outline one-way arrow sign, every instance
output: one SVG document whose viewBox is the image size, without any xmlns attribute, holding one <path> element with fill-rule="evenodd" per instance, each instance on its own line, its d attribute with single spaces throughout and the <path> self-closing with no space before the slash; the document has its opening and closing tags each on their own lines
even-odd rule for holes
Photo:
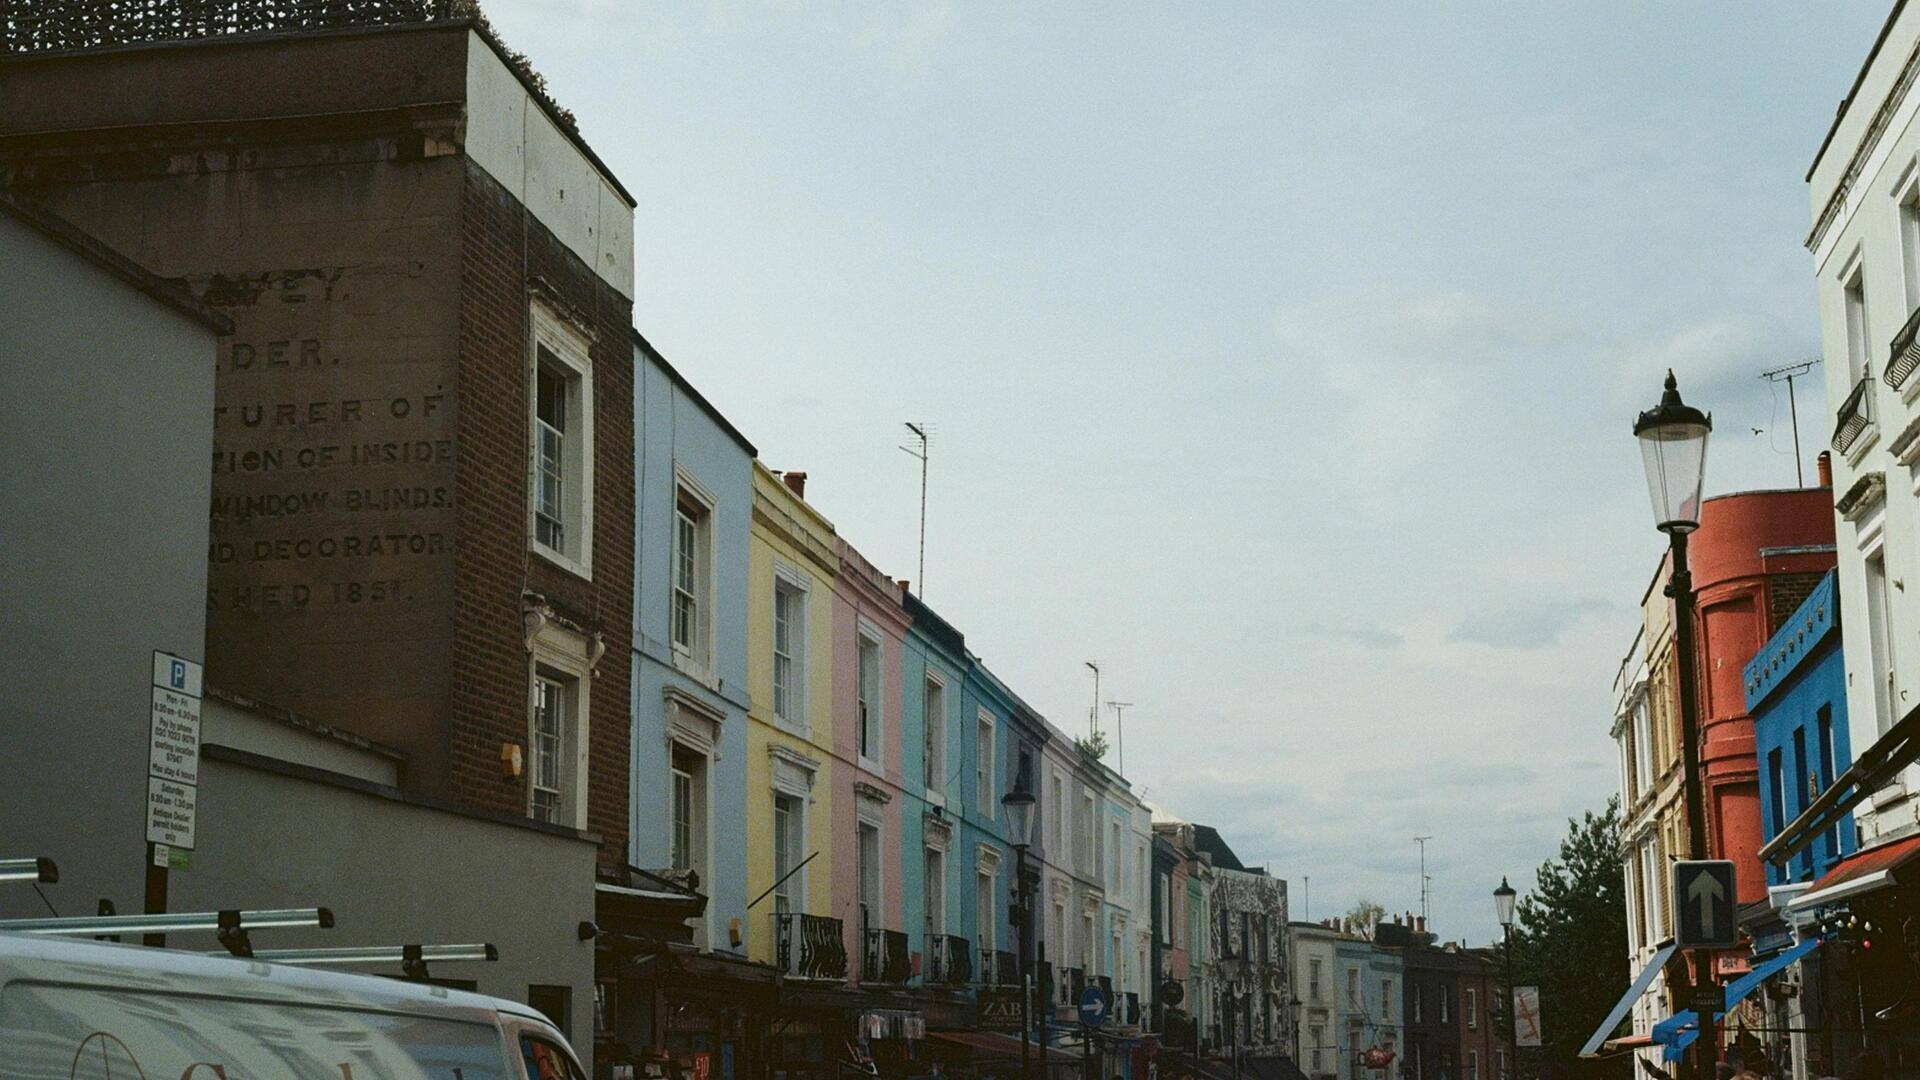
<svg viewBox="0 0 1920 1080">
<path fill-rule="evenodd" d="M 1676 918 L 1675 943 L 1682 948 L 1730 949 L 1737 945 L 1735 878 L 1733 862 L 1725 860 L 1676 861 L 1672 868 L 1672 903 Z"/>
</svg>

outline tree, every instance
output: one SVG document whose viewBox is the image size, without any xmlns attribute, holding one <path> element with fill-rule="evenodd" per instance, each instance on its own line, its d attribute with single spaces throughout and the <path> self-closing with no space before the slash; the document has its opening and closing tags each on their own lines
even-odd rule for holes
<svg viewBox="0 0 1920 1080">
<path fill-rule="evenodd" d="M 1630 1058 L 1597 1063 L 1578 1060 L 1579 1049 L 1623 993 L 1629 980 L 1623 870 L 1621 861 L 1619 803 L 1611 798 L 1604 813 L 1587 812 L 1582 818 L 1569 820 L 1569 833 L 1560 846 L 1559 857 L 1540 866 L 1534 890 L 1521 899 L 1513 935 L 1515 984 L 1539 987 L 1542 1045 L 1538 1051 L 1522 1049 L 1522 1062 L 1563 1065 L 1580 1076 L 1626 1079 L 1631 1075 Z"/>
<path fill-rule="evenodd" d="M 1344 916 L 1353 931 L 1369 940 L 1373 939 L 1376 925 L 1386 916 L 1386 909 L 1379 903 L 1366 898 L 1359 898 Z"/>
</svg>

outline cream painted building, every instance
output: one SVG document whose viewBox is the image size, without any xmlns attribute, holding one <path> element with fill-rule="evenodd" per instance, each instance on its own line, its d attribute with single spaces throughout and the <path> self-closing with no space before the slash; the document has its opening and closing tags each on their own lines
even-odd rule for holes
<svg viewBox="0 0 1920 1080">
<path fill-rule="evenodd" d="M 797 973 L 801 956 L 843 941 L 841 929 L 798 916 L 844 918 L 841 900 L 833 895 L 832 844 L 832 654 L 833 582 L 839 566 L 833 526 L 788 485 L 804 483 L 802 474 L 780 475 L 754 462 L 753 507 L 749 554 L 749 709 L 746 814 L 747 892 L 750 902 L 772 888 L 773 893 L 752 906 L 745 917 L 750 957 Z"/>
</svg>

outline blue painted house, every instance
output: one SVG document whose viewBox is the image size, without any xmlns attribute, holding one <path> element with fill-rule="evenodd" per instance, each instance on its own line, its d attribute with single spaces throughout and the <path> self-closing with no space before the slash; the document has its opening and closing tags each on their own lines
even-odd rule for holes
<svg viewBox="0 0 1920 1080">
<path fill-rule="evenodd" d="M 1008 917 L 1017 866 L 1000 800 L 1018 781 L 1020 754 L 1025 747 L 1030 763 L 1036 755 L 1022 717 L 1023 703 L 974 656 L 969 653 L 962 711 L 973 719 L 969 746 L 968 798 L 961 810 L 961 834 L 968 855 L 970 888 L 966 903 L 976 954 L 976 982 L 1006 984 L 1017 981 L 1015 954 L 1018 934 Z"/>
<path fill-rule="evenodd" d="M 738 930 L 746 915 L 745 829 L 748 630 L 748 551 L 755 447 L 637 332 L 633 335 L 635 383 L 635 583 L 631 704 L 630 863 L 657 876 L 675 878 L 706 896 L 705 916 L 693 923 L 694 944 L 705 956 L 702 978 L 658 987 L 658 1003 L 632 993 L 611 1004 L 650 1031 L 652 1016 L 675 1015 L 673 1028 L 653 1035 L 673 1052 L 710 1052 L 723 1080 L 746 1054 L 738 1036 L 743 1020 L 735 1006 L 715 1007 L 714 1000 L 744 1003 L 764 993 L 765 974 L 746 962 Z"/>
<path fill-rule="evenodd" d="M 1760 780 L 1763 837 L 1770 842 L 1851 764 L 1841 626 L 1834 572 L 1828 572 L 1808 597 L 1749 662 L 1743 671 L 1747 707 L 1753 718 Z M 1785 866 L 1768 865 L 1768 883 L 1773 886 L 1813 881 L 1855 850 L 1855 835 L 1849 815 Z"/>
<path fill-rule="evenodd" d="M 972 723 L 964 711 L 965 681 L 969 664 L 963 635 L 909 591 L 902 601 L 912 620 L 902 652 L 902 765 L 908 802 L 901 821 L 903 908 L 913 954 L 915 980 L 925 987 L 970 985 L 973 960 L 970 919 L 971 853 L 966 849 L 963 825 L 973 795 L 972 762 L 967 747 Z"/>
</svg>

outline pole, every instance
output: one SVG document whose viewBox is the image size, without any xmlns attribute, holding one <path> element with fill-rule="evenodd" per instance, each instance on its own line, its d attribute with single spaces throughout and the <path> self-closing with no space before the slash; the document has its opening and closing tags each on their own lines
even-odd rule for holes
<svg viewBox="0 0 1920 1080">
<path fill-rule="evenodd" d="M 1666 595 L 1672 598 L 1675 649 L 1684 762 L 1683 791 L 1687 816 L 1690 858 L 1709 859 L 1701 775 L 1701 737 L 1697 685 L 1698 678 L 1694 636 L 1694 598 L 1687 554 L 1687 533 L 1673 530 L 1670 535 L 1673 564 Z M 1712 1008 L 1698 1008 L 1699 1031 L 1693 1074 L 1699 1080 L 1713 1080 L 1719 1047 Z M 1717 989 L 1711 953 L 1703 951 L 1693 954 L 1693 998 L 1702 1002 Z"/>
<path fill-rule="evenodd" d="M 1026 859 L 1027 851 L 1026 845 L 1018 845 L 1016 849 L 1016 895 L 1021 917 L 1019 931 L 1019 975 L 1021 986 L 1021 1075 L 1024 1080 L 1031 1080 L 1031 1045 L 1033 1033 L 1031 1010 L 1032 989 L 1031 964 L 1032 930 L 1032 907 L 1027 875 Z"/>
<path fill-rule="evenodd" d="M 144 909 L 146 914 L 163 914 L 168 912 L 169 872 L 167 867 L 156 865 L 155 845 L 150 842 L 144 846 L 147 855 L 145 872 Z M 165 948 L 166 938 L 165 934 L 145 934 L 142 942 L 147 947 Z"/>
<path fill-rule="evenodd" d="M 1520 1073 L 1517 1034 L 1517 1002 L 1516 989 L 1513 978 L 1512 959 L 1511 925 L 1503 926 L 1505 940 L 1504 955 L 1507 1007 L 1509 1015 L 1509 1034 L 1510 1068 L 1512 1080 L 1518 1080 Z"/>
<path fill-rule="evenodd" d="M 1794 382 L 1794 375 L 1790 373 L 1785 377 L 1789 391 L 1790 408 L 1795 454 L 1797 486 L 1804 487 L 1804 476 L 1797 420 L 1797 404 L 1795 399 Z"/>
</svg>

